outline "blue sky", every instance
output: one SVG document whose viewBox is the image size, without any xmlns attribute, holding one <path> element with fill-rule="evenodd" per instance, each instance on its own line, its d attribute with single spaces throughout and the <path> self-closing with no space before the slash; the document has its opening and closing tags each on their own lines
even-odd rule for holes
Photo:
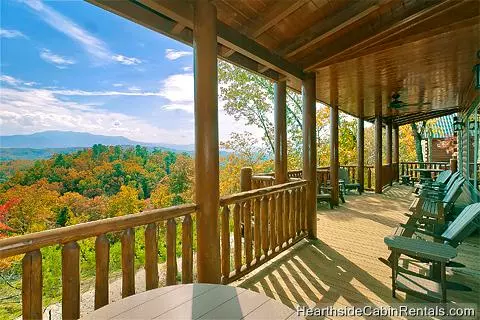
<svg viewBox="0 0 480 320">
<path fill-rule="evenodd" d="M 48 130 L 84 131 L 97 134 L 120 135 L 139 141 L 179 144 L 190 144 L 194 142 L 192 51 L 189 47 L 83 1 L 40 1 L 2 0 L 0 33 L 1 49 L 1 93 L 0 130 L 2 135 L 25 134 Z M 232 131 L 244 131 L 244 122 L 237 122 L 220 108 L 220 140 L 226 140 Z M 252 127 L 248 131 L 259 132 Z"/>
</svg>

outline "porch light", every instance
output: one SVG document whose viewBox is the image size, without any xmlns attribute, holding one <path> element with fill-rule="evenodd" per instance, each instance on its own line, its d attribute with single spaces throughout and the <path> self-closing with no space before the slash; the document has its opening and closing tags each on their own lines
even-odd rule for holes
<svg viewBox="0 0 480 320">
<path fill-rule="evenodd" d="M 453 127 L 455 132 L 461 131 L 464 125 L 464 121 L 463 123 L 457 116 L 454 116 L 453 119 Z"/>
</svg>

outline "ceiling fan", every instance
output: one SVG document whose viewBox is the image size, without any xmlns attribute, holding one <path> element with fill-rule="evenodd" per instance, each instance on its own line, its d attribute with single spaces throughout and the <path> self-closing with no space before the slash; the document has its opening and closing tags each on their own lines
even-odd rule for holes
<svg viewBox="0 0 480 320">
<path fill-rule="evenodd" d="M 408 104 L 400 100 L 400 94 L 397 92 L 395 92 L 392 96 L 392 100 L 389 104 L 389 107 L 393 109 L 398 109 L 402 108 L 407 107 L 419 106 L 420 107 L 424 105 L 431 105 L 431 102 L 421 102 L 413 104 Z"/>
</svg>

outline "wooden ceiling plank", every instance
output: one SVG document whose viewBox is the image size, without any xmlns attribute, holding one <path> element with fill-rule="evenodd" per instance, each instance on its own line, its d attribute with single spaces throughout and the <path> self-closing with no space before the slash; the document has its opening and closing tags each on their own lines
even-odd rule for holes
<svg viewBox="0 0 480 320">
<path fill-rule="evenodd" d="M 409 27 L 409 25 L 417 21 L 421 21 L 427 19 L 439 9 L 443 9 L 444 7 L 448 7 L 452 5 L 452 4 L 459 3 L 455 0 L 447 0 L 433 5 L 405 18 L 398 22 L 383 31 L 376 33 L 369 37 L 358 42 L 354 43 L 356 39 L 352 39 L 352 44 L 345 49 L 340 51 L 325 59 L 321 61 L 316 62 L 310 65 L 305 68 L 306 71 L 311 71 L 320 67 L 321 66 L 325 66 L 331 64 L 330 61 L 339 56 L 349 52 L 356 52 L 360 48 L 364 48 L 372 42 L 377 41 L 384 38 L 393 32 L 397 32 Z"/>
<path fill-rule="evenodd" d="M 172 28 L 171 33 L 174 34 L 178 34 L 184 30 L 185 28 L 184 24 L 178 23 Z"/>
<path fill-rule="evenodd" d="M 433 29 L 417 34 L 411 35 L 406 37 L 402 37 L 396 40 L 388 42 L 383 43 L 374 47 L 369 47 L 356 52 L 347 53 L 334 59 L 327 59 L 317 67 L 320 68 L 330 65 L 330 64 L 337 63 L 355 58 L 360 57 L 377 52 L 379 52 L 395 47 L 404 45 L 408 43 L 415 42 L 427 38 L 433 37 L 459 29 L 466 28 L 476 24 L 480 24 L 478 16 L 470 18 L 448 25 L 446 25 Z"/>
<path fill-rule="evenodd" d="M 319 42 L 336 33 L 337 33 L 367 16 L 373 12 L 379 9 L 379 5 L 375 5 L 364 10 L 358 14 L 347 20 L 326 32 L 314 38 L 309 42 L 299 47 L 285 55 L 286 58 L 290 58 L 307 49 L 313 46 Z"/>
<path fill-rule="evenodd" d="M 250 25 L 246 27 L 244 31 L 251 37 L 255 39 L 270 29 L 285 18 L 305 4 L 308 0 L 302 0 L 298 1 L 279 1 L 272 7 L 267 7 L 265 12 L 260 13 L 255 21 Z"/>
<path fill-rule="evenodd" d="M 255 60 L 259 63 L 264 65 L 280 73 L 289 75 L 301 79 L 305 76 L 300 67 L 292 63 L 273 53 L 253 40 L 227 25 L 221 21 L 217 21 L 217 41 L 222 44 L 251 59 Z M 193 7 L 185 1 L 177 0 L 139 0 L 140 3 L 163 15 L 164 15 L 193 30 Z"/>
<path fill-rule="evenodd" d="M 301 34 L 297 36 L 297 40 L 284 46 L 280 45 L 279 55 L 286 57 L 291 57 L 311 45 L 311 41 L 315 42 L 315 39 L 322 36 L 322 35 L 339 26 L 339 21 L 346 21 L 355 18 L 356 12 L 360 12 L 357 15 L 371 8 L 377 1 L 359 1 L 345 8 L 337 13 L 330 16 L 313 25 Z"/>
</svg>

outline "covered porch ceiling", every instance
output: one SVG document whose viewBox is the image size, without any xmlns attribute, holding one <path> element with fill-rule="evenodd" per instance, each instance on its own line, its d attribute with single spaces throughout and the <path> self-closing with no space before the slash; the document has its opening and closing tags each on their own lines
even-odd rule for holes
<svg viewBox="0 0 480 320">
<path fill-rule="evenodd" d="M 359 1 L 337 0 L 300 0 L 296 1 L 256 0 L 216 0 L 212 2 L 217 6 L 218 57 L 275 80 L 285 80 L 292 89 L 301 90 L 301 81 L 307 72 L 317 72 L 316 96 L 319 101 L 329 104 L 331 83 L 338 86 L 338 102 L 340 110 L 354 116 L 361 116 L 358 103 L 363 100 L 363 116 L 368 120 L 375 116 L 375 104 L 381 101 L 382 115 L 398 124 L 404 124 L 455 112 L 466 105 L 477 92 L 471 89 L 473 80 L 473 66 L 478 62 L 477 52 L 480 48 L 480 1 L 436 0 L 365 0 Z M 143 0 L 107 1 L 87 0 L 94 4 L 182 42 L 191 45 L 193 40 L 193 1 L 179 0 Z M 407 104 L 417 105 L 394 109 L 390 108 L 391 95 L 396 92 L 400 93 L 400 100 Z"/>
</svg>

